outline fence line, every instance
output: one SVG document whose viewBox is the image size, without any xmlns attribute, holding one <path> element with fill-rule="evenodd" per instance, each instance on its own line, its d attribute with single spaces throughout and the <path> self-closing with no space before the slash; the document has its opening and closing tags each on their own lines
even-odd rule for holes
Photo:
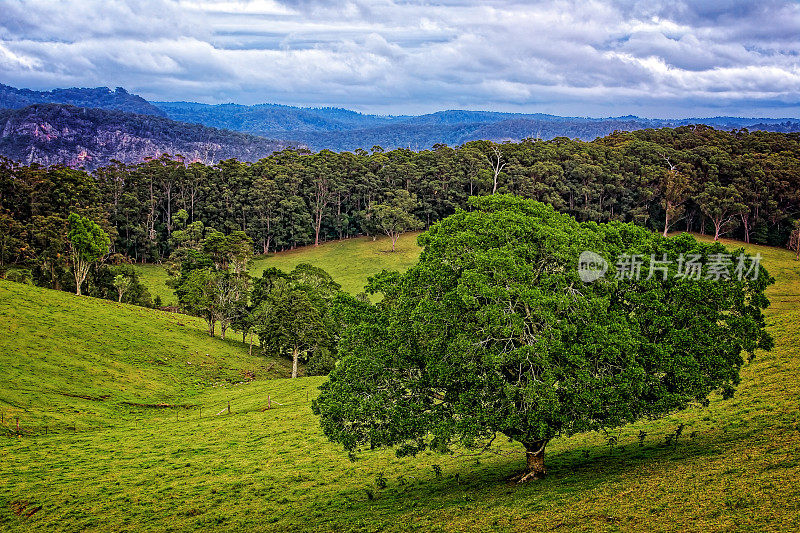
<svg viewBox="0 0 800 533">
<path fill-rule="evenodd" d="M 0 409 L 0 436 L 14 437 L 68 434 L 78 434 L 78 421 L 37 424 L 26 424 L 24 418 L 16 415 L 6 417 L 6 413 Z M 237 414 L 245 414 L 268 411 L 273 409 L 297 406 L 308 405 L 310 401 L 307 393 L 305 402 L 301 399 L 297 401 L 283 403 L 275 401 L 269 393 L 264 407 L 257 407 L 236 411 L 232 409 L 230 399 L 224 408 L 214 416 Z M 195 406 L 178 405 L 168 406 L 159 406 L 160 409 L 166 408 L 175 409 L 176 413 L 175 423 L 186 422 L 193 420 L 202 420 L 202 403 Z M 82 425 L 81 433 L 101 431 L 112 429 L 120 429 L 120 425 L 88 422 Z M 133 430 L 138 430 L 141 422 L 170 423 L 170 419 L 158 418 L 149 419 L 141 418 L 123 419 L 120 421 L 132 423 Z M 194 411 L 193 407 L 197 407 L 197 417 L 187 417 L 180 419 L 180 410 Z M 6 425 L 7 420 L 11 425 Z"/>
</svg>

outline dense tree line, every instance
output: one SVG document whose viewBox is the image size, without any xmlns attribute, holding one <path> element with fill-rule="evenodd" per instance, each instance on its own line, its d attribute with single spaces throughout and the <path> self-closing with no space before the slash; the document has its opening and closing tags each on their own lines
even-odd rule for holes
<svg viewBox="0 0 800 533">
<path fill-rule="evenodd" d="M 164 262 L 175 248 L 173 216 L 182 208 L 188 215 L 187 223 L 199 222 L 224 234 L 241 231 L 253 241 L 256 253 L 266 253 L 330 240 L 387 231 L 378 218 L 383 206 L 401 203 L 424 228 L 466 206 L 468 196 L 507 192 L 548 203 L 582 221 L 629 221 L 653 230 L 686 230 L 740 238 L 754 243 L 787 245 L 800 209 L 800 133 L 724 132 L 703 125 L 618 133 L 591 142 L 563 139 L 498 144 L 479 140 L 454 148 L 442 145 L 418 152 L 406 149 L 345 152 L 284 150 L 251 164 L 228 159 L 212 166 L 164 156 L 134 165 L 112 164 L 90 173 L 62 167 L 21 166 L 5 160 L 0 166 L 0 263 L 30 265 L 38 283 L 55 287 L 66 260 L 65 227 L 70 211 L 92 218 L 111 236 L 111 252 L 137 262 Z"/>
</svg>

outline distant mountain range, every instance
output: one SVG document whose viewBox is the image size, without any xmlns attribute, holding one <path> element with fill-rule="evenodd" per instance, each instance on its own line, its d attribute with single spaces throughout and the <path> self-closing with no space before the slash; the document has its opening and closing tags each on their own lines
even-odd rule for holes
<svg viewBox="0 0 800 533">
<path fill-rule="evenodd" d="M 59 104 L 37 104 L 18 109 L 0 109 L 0 154 L 12 160 L 28 164 L 52 165 L 57 164 L 91 169 L 108 164 L 113 159 L 126 163 L 137 163 L 148 157 L 158 157 L 162 154 L 181 154 L 187 162 L 199 161 L 208 164 L 231 158 L 252 161 L 268 156 L 275 151 L 297 146 L 297 143 L 270 140 L 266 138 L 193 124 L 176 122 L 163 117 Z"/>
<path fill-rule="evenodd" d="M 113 91 L 107 87 L 55 89 L 51 91 L 34 91 L 27 89 L 18 89 L 0 83 L 0 108 L 17 109 L 36 104 L 66 104 L 80 107 L 95 108 L 159 116 L 166 116 L 165 112 L 139 96 L 128 93 L 125 89 L 118 87 Z"/>
<path fill-rule="evenodd" d="M 358 148 L 371 149 L 375 144 L 387 149 L 402 147 L 414 149 L 426 149 L 438 143 L 454 146 L 473 140 L 485 139 L 500 142 L 507 140 L 517 141 L 527 137 L 549 139 L 562 136 L 590 140 L 607 135 L 616 130 L 632 130 L 650 128 L 673 127 L 690 124 L 705 124 L 725 130 L 745 128 L 773 131 L 800 131 L 800 120 L 727 117 L 679 119 L 648 119 L 632 116 L 605 118 L 564 117 L 552 115 L 452 110 L 417 116 L 389 116 L 367 115 L 339 108 L 302 108 L 267 104 L 250 106 L 231 104 L 212 105 L 182 102 L 154 102 L 169 118 L 276 138 L 289 139 L 303 143 L 313 150 L 327 149 L 352 151 Z"/>
<path fill-rule="evenodd" d="M 372 147 L 426 149 L 438 143 L 454 146 L 471 140 L 516 141 L 527 137 L 549 139 L 561 136 L 591 140 L 616 131 L 704 124 L 725 130 L 745 128 L 753 130 L 800 132 L 800 120 L 728 117 L 673 119 L 648 119 L 632 116 L 603 118 L 563 117 L 553 115 L 451 110 L 416 116 L 388 116 L 370 115 L 339 108 L 303 108 L 271 104 L 249 106 L 234 104 L 212 105 L 188 102 L 149 102 L 120 88 L 79 88 L 33 91 L 0 85 L 0 118 L 0 155 L 28 162 L 97 166 L 112 159 L 134 162 L 159 153 L 180 153 L 189 159 L 210 163 L 230 157 L 246 160 L 258 159 L 279 148 L 305 146 L 313 150 L 329 149 L 338 151 Z"/>
</svg>

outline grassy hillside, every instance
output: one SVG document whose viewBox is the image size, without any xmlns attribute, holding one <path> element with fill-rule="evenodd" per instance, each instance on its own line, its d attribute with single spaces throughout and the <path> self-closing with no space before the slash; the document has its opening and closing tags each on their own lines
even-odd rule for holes
<svg viewBox="0 0 800 533">
<path fill-rule="evenodd" d="M 10 418 L 20 417 L 25 428 L 39 430 L 46 424 L 53 428 L 76 424 L 80 427 L 111 423 L 137 414 L 134 407 L 124 403 L 194 403 L 197 395 L 217 382 L 238 382 L 250 378 L 263 379 L 289 376 L 287 361 L 248 355 L 248 348 L 240 342 L 209 337 L 199 319 L 9 282 L 0 280 L 0 318 L 4 333 L 0 338 L 0 406 L 7 425 Z"/>
<path fill-rule="evenodd" d="M 768 324 L 777 344 L 773 352 L 761 353 L 742 370 L 742 383 L 733 399 L 714 398 L 708 408 L 692 408 L 661 420 L 640 422 L 613 433 L 617 444 L 609 446 L 609 436 L 594 432 L 557 440 L 548 446 L 549 478 L 521 486 L 506 484 L 505 478 L 522 467 L 524 457 L 517 445 L 503 443 L 497 453 L 479 457 L 428 455 L 398 460 L 390 451 L 364 451 L 354 463 L 323 437 L 308 402 L 324 378 L 285 379 L 199 388 L 191 398 L 200 405 L 232 406 L 231 414 L 213 412 L 200 418 L 196 409 L 163 414 L 163 410 L 140 410 L 138 422 L 123 420 L 113 427 L 2 440 L 0 457 L 0 530 L 176 531 L 235 530 L 276 531 L 395 531 L 534 530 L 583 531 L 738 531 L 792 530 L 800 520 L 800 305 L 800 266 L 788 251 L 748 245 L 749 252 L 758 252 L 777 281 L 769 290 Z M 33 368 L 32 355 L 24 349 L 8 360 Z M 686 425 L 677 446 L 664 444 L 680 423 Z M 72 365 L 91 354 L 76 355 Z M 264 410 L 269 395 L 274 409 Z M 4 323 L 10 309 L 2 307 Z M 647 432 L 640 445 L 639 431 Z"/>
<path fill-rule="evenodd" d="M 257 258 L 253 263 L 251 274 L 257 277 L 268 267 L 276 267 L 288 272 L 300 263 L 311 263 L 326 270 L 347 291 L 353 294 L 362 292 L 368 277 L 384 269 L 404 271 L 416 262 L 421 250 L 416 243 L 418 232 L 403 234 L 396 244 L 396 252 L 391 253 L 391 241 L 386 237 L 378 237 L 374 242 L 370 236 L 325 243 L 317 247 L 309 246 Z M 175 304 L 174 292 L 166 286 L 167 277 L 165 269 L 159 265 L 135 265 L 140 269 L 141 279 L 153 296 L 160 295 L 165 305 Z"/>
</svg>

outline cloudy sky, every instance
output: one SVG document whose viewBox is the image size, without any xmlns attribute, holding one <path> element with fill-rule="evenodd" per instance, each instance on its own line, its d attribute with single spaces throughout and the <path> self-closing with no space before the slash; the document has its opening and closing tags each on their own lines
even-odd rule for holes
<svg viewBox="0 0 800 533">
<path fill-rule="evenodd" d="M 73 86 L 121 86 L 150 100 L 255 103 L 265 102 L 307 106 L 340 106 L 367 112 L 402 114 L 458 108 L 552 113 L 561 115 L 679 117 L 726 115 L 800 118 L 800 3 L 784 1 L 551 1 L 535 2 L 447 0 L 440 2 L 382 0 L 341 2 L 260 0 L 219 2 L 196 0 L 75 0 L 51 1 L 0 0 L 0 83 L 37 89 Z"/>
</svg>

